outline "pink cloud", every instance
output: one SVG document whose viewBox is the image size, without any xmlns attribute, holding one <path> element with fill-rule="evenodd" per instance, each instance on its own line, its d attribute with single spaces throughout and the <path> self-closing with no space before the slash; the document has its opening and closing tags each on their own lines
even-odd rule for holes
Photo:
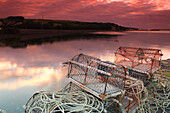
<svg viewBox="0 0 170 113">
<path fill-rule="evenodd" d="M 169 16 L 170 8 L 170 2 L 167 0 L 112 0 L 59 0 L 55 1 L 43 0 L 36 0 L 32 1 L 28 0 L 21 0 L 23 1 L 17 0 L 10 1 L 8 0 L 4 0 L 0 2 L 0 16 L 1 18 L 13 15 L 19 15 L 24 16 L 27 18 L 42 18 L 42 16 L 46 19 L 72 20 L 85 21 L 109 22 L 111 22 L 126 26 L 138 27 L 147 28 L 149 23 L 149 28 L 170 28 Z"/>
</svg>

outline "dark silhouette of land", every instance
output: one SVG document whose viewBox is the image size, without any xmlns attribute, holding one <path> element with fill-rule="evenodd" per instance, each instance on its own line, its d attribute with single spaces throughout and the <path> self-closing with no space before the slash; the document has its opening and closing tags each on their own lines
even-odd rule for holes
<svg viewBox="0 0 170 113">
<path fill-rule="evenodd" d="M 151 29 L 151 31 L 170 31 L 170 29 Z"/>
<path fill-rule="evenodd" d="M 109 37 L 118 36 L 118 34 L 94 34 L 94 32 L 103 31 L 120 31 L 135 30 L 139 30 L 136 28 L 131 28 L 120 26 L 116 24 L 112 23 L 108 23 L 88 22 L 73 21 L 65 20 L 56 20 L 36 19 L 25 19 L 24 17 L 20 16 L 11 16 L 9 17 L 4 19 L 0 19 L 0 46 L 9 46 L 13 48 L 24 48 L 28 46 L 26 45 L 32 45 L 46 43 L 52 43 L 55 41 L 62 41 L 78 39 L 84 39 L 101 38 L 105 38 L 109 36 Z"/>
<path fill-rule="evenodd" d="M 132 28 L 120 26 L 116 24 L 112 23 L 108 23 L 90 22 L 82 22 L 78 21 L 62 20 L 56 20 L 38 19 L 24 19 L 24 17 L 20 16 L 11 16 L 9 17 L 4 19 L 0 19 L 0 27 L 4 29 L 11 27 L 14 27 L 20 29 L 47 29 L 64 30 L 102 30 L 109 31 L 107 30 L 114 31 L 118 31 L 135 30 L 139 30 L 136 28 Z"/>
</svg>

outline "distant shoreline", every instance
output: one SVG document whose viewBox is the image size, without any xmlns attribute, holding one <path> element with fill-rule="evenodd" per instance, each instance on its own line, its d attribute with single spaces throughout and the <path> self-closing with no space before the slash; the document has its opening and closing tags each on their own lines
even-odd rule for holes
<svg viewBox="0 0 170 113">
<path fill-rule="evenodd" d="M 9 17 L 2 19 L 0 19 L 0 28 L 2 28 L 5 32 L 5 30 L 8 31 L 8 29 L 14 29 L 12 30 L 21 29 L 36 29 L 43 30 L 41 29 L 52 30 L 86 30 L 94 30 L 101 31 L 99 30 L 110 31 L 123 31 L 134 30 L 138 30 L 138 28 L 127 27 L 121 26 L 117 24 L 113 23 L 91 22 L 76 21 L 68 20 L 57 20 L 39 19 L 26 19 L 22 16 L 9 16 Z"/>
</svg>

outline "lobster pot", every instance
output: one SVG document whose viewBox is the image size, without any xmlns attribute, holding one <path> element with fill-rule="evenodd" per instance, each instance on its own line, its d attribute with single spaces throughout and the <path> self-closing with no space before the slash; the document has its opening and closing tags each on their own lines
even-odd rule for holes
<svg viewBox="0 0 170 113">
<path fill-rule="evenodd" d="M 159 69 L 160 63 L 161 58 L 162 54 L 161 50 L 157 49 L 138 48 L 126 47 L 119 47 L 115 53 L 115 63 L 116 63 L 120 65 L 122 65 L 128 68 L 134 68 L 134 69 L 142 71 L 143 73 L 145 72 L 149 73 L 153 73 L 157 70 Z"/>
<path fill-rule="evenodd" d="M 69 63 L 68 78 L 69 78 L 75 83 L 76 83 L 83 88 L 84 88 L 91 92 L 91 91 L 95 94 L 100 98 L 103 99 L 104 96 L 109 97 L 114 95 L 115 96 L 122 94 L 121 89 L 123 89 L 123 83 L 125 70 L 122 67 L 122 66 L 117 65 L 114 63 L 102 61 L 100 59 L 89 56 L 83 54 L 79 54 L 72 58 Z"/>
<path fill-rule="evenodd" d="M 96 70 L 92 69 L 88 69 L 89 64 L 90 65 L 94 67 L 92 68 L 97 68 L 98 65 L 95 63 L 93 63 L 93 60 L 100 60 L 94 57 L 82 54 L 80 54 L 75 56 L 70 60 L 78 63 L 70 63 L 68 71 L 68 77 L 72 78 L 79 82 L 83 84 L 85 83 L 85 81 L 89 82 L 98 82 L 94 80 L 92 81 L 90 78 L 90 81 L 89 80 L 85 80 L 88 79 L 89 77 L 93 77 L 94 79 L 94 75 L 95 77 L 97 73 Z M 89 76 L 87 78 L 87 75 L 91 75 Z M 82 65 L 79 65 L 80 64 Z"/>
<path fill-rule="evenodd" d="M 112 109 L 112 110 L 117 112 L 123 110 L 131 112 L 132 111 L 138 106 L 139 101 L 140 100 L 136 98 L 136 96 L 141 98 L 142 97 L 139 92 L 142 92 L 143 88 L 143 83 L 141 80 L 135 79 L 141 77 L 137 75 L 136 74 L 134 70 L 133 74 L 130 69 L 128 70 L 123 66 L 122 65 L 118 65 L 115 63 L 107 61 L 101 61 L 100 59 L 89 56 L 83 54 L 79 54 L 72 58 L 67 64 L 69 64 L 68 77 L 69 78 L 70 78 L 72 83 L 77 85 L 78 87 L 84 91 L 86 91 L 98 98 L 106 102 L 108 109 Z M 117 110 L 112 108 L 113 106 L 117 106 Z M 119 96 L 123 94 L 122 98 L 120 100 Z M 128 74 L 127 70 L 128 71 L 130 72 Z M 109 103 L 110 98 L 111 102 Z"/>
</svg>

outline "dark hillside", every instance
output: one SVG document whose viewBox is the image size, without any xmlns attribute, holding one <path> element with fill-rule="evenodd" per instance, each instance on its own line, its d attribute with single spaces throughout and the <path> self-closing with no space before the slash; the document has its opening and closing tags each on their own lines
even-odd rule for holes
<svg viewBox="0 0 170 113">
<path fill-rule="evenodd" d="M 112 23 L 108 23 L 90 22 L 82 22 L 78 21 L 62 20 L 55 20 L 37 19 L 23 19 L 25 18 L 21 16 L 17 16 L 13 17 L 11 16 L 9 17 L 4 19 L 0 19 L 0 22 L 4 24 L 2 25 L 0 25 L 2 27 L 12 27 L 12 26 L 16 28 L 23 29 L 48 29 L 65 30 L 106 30 L 119 31 L 134 30 L 138 30 L 135 28 L 131 28 L 120 26 L 116 24 Z"/>
</svg>

